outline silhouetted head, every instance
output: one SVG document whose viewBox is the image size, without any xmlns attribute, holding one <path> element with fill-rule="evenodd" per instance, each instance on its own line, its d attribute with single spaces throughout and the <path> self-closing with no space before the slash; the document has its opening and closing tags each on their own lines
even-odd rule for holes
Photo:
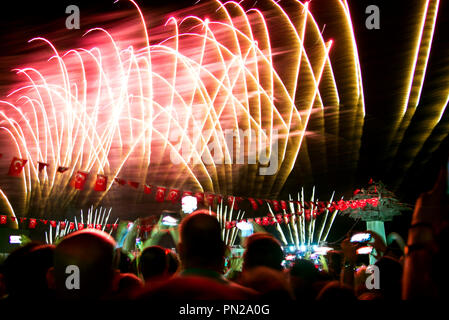
<svg viewBox="0 0 449 320">
<path fill-rule="evenodd" d="M 262 233 L 256 233 L 247 238 L 245 247 L 246 247 L 243 257 L 243 269 L 245 270 L 259 266 L 263 266 L 275 269 L 276 270 L 284 270 L 281 264 L 284 258 L 284 255 L 280 243 L 272 236 L 268 234 Z"/>
<path fill-rule="evenodd" d="M 145 281 L 152 278 L 158 277 L 162 277 L 166 275 L 168 268 L 168 260 L 165 249 L 159 246 L 151 246 L 144 249 L 141 254 L 139 260 L 139 270 Z"/>
<path fill-rule="evenodd" d="M 211 215 L 207 210 L 200 210 L 192 213 L 181 222 L 180 229 L 180 240 L 178 245 L 181 261 L 183 268 L 197 268 L 210 269 L 218 272 L 222 272 L 224 265 L 224 261 L 225 245 L 222 239 L 220 225 L 215 215 Z"/>
<path fill-rule="evenodd" d="M 39 245 L 35 243 L 31 243 L 12 252 L 4 262 L 4 272 L 6 288 L 10 297 L 15 299 L 20 298 L 28 299 L 31 298 L 37 299 L 46 297 L 49 293 L 46 278 L 47 271 L 53 266 L 53 260 L 54 246 L 50 245 Z"/>
<path fill-rule="evenodd" d="M 382 295 L 386 299 L 401 299 L 402 277 L 402 266 L 399 261 L 393 258 L 384 256 L 374 264 L 379 268 L 380 278 L 380 291 Z"/>
<path fill-rule="evenodd" d="M 331 277 L 335 279 L 339 279 L 341 272 L 341 268 L 343 259 L 343 255 L 341 251 L 332 250 L 327 253 L 326 257 L 328 261 L 328 272 Z"/>
<path fill-rule="evenodd" d="M 103 298 L 111 292 L 116 272 L 115 267 L 116 263 L 115 258 L 115 241 L 107 233 L 93 229 L 85 229 L 68 235 L 56 246 L 54 260 L 54 270 L 49 273 L 50 281 L 54 280 L 54 286 L 58 293 L 63 298 Z"/>
<path fill-rule="evenodd" d="M 244 271 L 241 276 L 239 283 L 244 286 L 255 290 L 261 294 L 259 298 L 271 300 L 289 300 L 293 298 L 290 286 L 284 273 L 275 269 L 263 266 L 259 266 Z"/>
<path fill-rule="evenodd" d="M 317 300 L 322 301 L 330 302 L 341 301 L 343 302 L 356 301 L 357 299 L 351 287 L 342 284 L 338 281 L 331 281 L 321 290 L 317 297 Z"/>
<path fill-rule="evenodd" d="M 118 277 L 119 277 L 117 290 L 112 298 L 119 300 L 124 299 L 131 299 L 140 292 L 143 287 L 143 282 L 139 277 L 134 274 L 130 273 L 121 273 Z"/>
<path fill-rule="evenodd" d="M 317 294 L 319 289 L 315 288 L 316 283 L 320 280 L 320 272 L 316 268 L 313 262 L 309 260 L 305 259 L 300 259 L 294 262 L 294 265 L 289 269 L 291 286 L 293 290 L 295 296 L 297 300 L 314 300 Z"/>
<path fill-rule="evenodd" d="M 170 250 L 167 254 L 168 262 L 168 267 L 167 271 L 169 275 L 171 275 L 175 274 L 178 270 L 180 264 L 178 256 L 174 252 Z"/>
<path fill-rule="evenodd" d="M 117 258 L 118 262 L 118 269 L 119 269 L 121 273 L 126 273 L 131 272 L 132 268 L 131 267 L 132 260 L 131 259 L 125 251 L 121 248 L 117 248 L 116 251 Z"/>
</svg>

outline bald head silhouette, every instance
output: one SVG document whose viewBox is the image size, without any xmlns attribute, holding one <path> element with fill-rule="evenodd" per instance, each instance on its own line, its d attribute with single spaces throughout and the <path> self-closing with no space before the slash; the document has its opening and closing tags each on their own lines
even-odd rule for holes
<svg viewBox="0 0 449 320">
<path fill-rule="evenodd" d="M 61 298 L 101 298 L 107 295 L 112 289 L 112 285 L 115 273 L 115 243 L 114 239 L 104 232 L 93 229 L 86 229 L 72 233 L 65 237 L 56 247 L 54 254 L 54 262 L 53 279 L 55 288 Z M 76 266 L 79 270 L 79 289 L 67 287 L 67 283 L 69 276 L 75 276 L 76 273 L 71 266 Z"/>
<path fill-rule="evenodd" d="M 214 270 L 218 272 L 222 272 L 224 264 L 225 245 L 222 239 L 220 225 L 215 215 L 206 210 L 199 210 L 194 212 L 183 220 L 180 226 L 180 237 L 179 250 L 181 261 L 183 268 L 198 268 Z"/>
</svg>

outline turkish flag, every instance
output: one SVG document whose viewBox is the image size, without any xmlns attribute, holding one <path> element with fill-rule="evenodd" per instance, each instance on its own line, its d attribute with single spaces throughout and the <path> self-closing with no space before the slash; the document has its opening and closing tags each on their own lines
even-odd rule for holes
<svg viewBox="0 0 449 320">
<path fill-rule="evenodd" d="M 266 226 L 270 223 L 269 222 L 268 217 L 263 217 L 262 222 L 263 225 Z"/>
<path fill-rule="evenodd" d="M 113 226 L 113 230 L 116 230 L 118 226 L 118 224 L 113 224 L 112 228 Z"/>
<path fill-rule="evenodd" d="M 89 224 L 88 223 L 87 228 L 93 229 L 93 224 Z"/>
<path fill-rule="evenodd" d="M 56 221 L 52 220 L 51 219 L 50 224 L 52 227 L 56 227 L 57 225 Z"/>
<path fill-rule="evenodd" d="M 95 227 L 96 228 L 94 229 L 101 230 L 101 225 L 100 224 L 96 224 Z"/>
<path fill-rule="evenodd" d="M 37 223 L 35 218 L 31 218 L 29 219 L 29 223 L 28 227 L 31 229 L 34 229 L 36 227 L 36 223 Z"/>
<path fill-rule="evenodd" d="M 6 224 L 7 222 L 7 216 L 5 215 L 1 215 L 0 218 L 0 224 Z"/>
<path fill-rule="evenodd" d="M 153 186 L 145 184 L 144 187 L 144 193 L 147 194 L 151 194 Z"/>
<path fill-rule="evenodd" d="M 65 172 L 70 168 L 66 167 L 59 166 L 57 170 L 58 173 L 63 173 Z"/>
<path fill-rule="evenodd" d="M 283 219 L 283 218 L 282 214 L 277 214 L 276 217 L 276 219 L 278 223 L 282 223 Z"/>
<path fill-rule="evenodd" d="M 258 204 L 254 198 L 250 198 L 247 200 L 249 200 L 254 211 L 255 209 L 255 211 L 258 210 Z"/>
<path fill-rule="evenodd" d="M 66 222 L 64 221 L 60 221 L 60 228 L 63 229 L 66 227 Z"/>
<path fill-rule="evenodd" d="M 238 210 L 238 206 L 236 200 L 234 196 L 228 196 L 227 199 L 228 206 L 231 207 L 233 206 L 234 209 Z"/>
<path fill-rule="evenodd" d="M 74 222 L 70 222 L 69 227 L 70 230 L 74 230 L 75 229 L 75 225 Z"/>
<path fill-rule="evenodd" d="M 132 187 L 137 189 L 139 185 L 139 182 L 132 181 L 128 181 L 128 184 Z"/>
<path fill-rule="evenodd" d="M 161 202 L 163 202 L 165 200 L 165 196 L 166 188 L 162 187 L 157 187 L 157 189 L 155 197 L 156 201 Z"/>
<path fill-rule="evenodd" d="M 208 194 L 207 193 L 206 198 L 207 205 L 212 206 L 214 201 L 215 195 L 213 194 Z"/>
<path fill-rule="evenodd" d="M 283 200 L 280 201 L 281 209 L 283 210 L 287 210 L 287 202 Z"/>
<path fill-rule="evenodd" d="M 272 200 L 272 202 L 274 209 L 275 212 L 278 212 L 280 207 L 279 206 L 279 201 L 275 200 Z"/>
<path fill-rule="evenodd" d="M 255 223 L 259 225 L 261 224 L 261 219 L 262 218 L 258 217 L 256 218 L 255 219 Z"/>
<path fill-rule="evenodd" d="M 107 176 L 99 174 L 97 174 L 97 177 L 94 188 L 95 191 L 106 191 L 107 184 L 107 180 L 108 180 Z"/>
<path fill-rule="evenodd" d="M 196 192 L 198 193 L 195 193 L 195 197 L 197 198 L 197 203 L 204 203 L 204 193 L 200 192 Z"/>
<path fill-rule="evenodd" d="M 182 195 L 182 197 L 191 196 L 193 196 L 193 193 L 190 191 L 184 191 Z"/>
<path fill-rule="evenodd" d="M 120 185 L 124 185 L 126 184 L 126 180 L 116 177 L 114 180 L 114 182 L 118 183 Z"/>
<path fill-rule="evenodd" d="M 40 173 L 44 168 L 48 166 L 48 165 L 47 163 L 39 162 L 38 163 L 38 169 Z"/>
<path fill-rule="evenodd" d="M 169 200 L 173 203 L 174 203 L 178 200 L 179 200 L 180 195 L 180 191 L 177 189 L 171 189 L 169 192 L 168 196 L 168 200 Z"/>
<path fill-rule="evenodd" d="M 84 224 L 82 223 L 78 223 L 78 230 L 80 230 L 84 229 Z"/>
<path fill-rule="evenodd" d="M 74 181 L 74 185 L 75 189 L 82 190 L 84 189 L 84 186 L 87 179 L 88 173 L 80 171 L 76 171 L 78 172 L 75 175 Z"/>
<path fill-rule="evenodd" d="M 14 157 L 11 163 L 9 170 L 8 175 L 16 177 L 19 177 L 21 173 L 23 168 L 27 162 L 27 160 L 25 159 L 20 159 L 16 157 Z"/>
</svg>

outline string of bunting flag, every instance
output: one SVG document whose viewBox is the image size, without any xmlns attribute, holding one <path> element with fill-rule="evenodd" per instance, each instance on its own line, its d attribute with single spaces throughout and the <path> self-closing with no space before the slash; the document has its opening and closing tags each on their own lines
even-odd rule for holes
<svg viewBox="0 0 449 320">
<path fill-rule="evenodd" d="M 9 217 L 5 215 L 0 215 L 0 225 L 6 225 L 9 218 L 13 222 L 20 222 L 19 226 L 22 228 L 35 229 L 39 224 L 48 225 L 55 228 L 59 224 L 60 228 L 63 229 L 67 226 L 69 230 L 74 230 L 76 227 L 78 231 L 86 228 L 102 230 L 104 226 L 105 230 L 117 230 L 118 226 L 117 223 L 102 225 L 104 224 L 83 223 L 77 222 L 75 226 L 75 222 L 54 220 L 34 218 L 24 217 Z"/>
<path fill-rule="evenodd" d="M 213 206 L 216 199 L 218 204 L 224 200 L 229 206 L 233 206 L 235 210 L 239 210 L 239 204 L 243 201 L 248 201 L 255 212 L 265 202 L 271 204 L 274 212 L 278 212 L 282 210 L 287 210 L 288 203 L 293 203 L 300 206 L 304 206 L 306 210 L 314 206 L 319 214 L 327 208 L 331 212 L 335 210 L 343 211 L 350 209 L 364 208 L 368 204 L 377 207 L 379 199 L 375 197 L 369 199 L 332 201 L 332 203 L 321 201 L 309 202 L 286 200 L 260 199 L 250 197 L 246 198 L 230 195 L 225 196 L 218 194 L 207 192 L 196 192 L 188 191 L 147 184 L 143 184 L 143 193 L 150 194 L 154 193 L 155 200 L 159 202 L 170 201 L 173 203 L 179 202 L 184 196 L 192 196 L 196 198 L 198 203 L 203 203 L 208 206 Z M 14 157 L 11 162 L 8 175 L 15 177 L 19 177 L 28 160 Z M 90 173 L 79 170 L 73 176 L 71 184 L 76 190 L 83 190 Z M 96 174 L 96 178 L 94 186 L 94 190 L 99 192 L 106 191 L 109 177 L 102 174 Z M 114 177 L 114 183 L 120 186 L 128 185 L 133 188 L 138 189 L 140 185 L 140 182 L 130 181 L 118 177 Z M 38 162 L 39 168 L 39 172 L 49 167 L 49 163 Z M 58 166 L 57 172 L 63 174 L 70 169 L 67 167 Z"/>
</svg>

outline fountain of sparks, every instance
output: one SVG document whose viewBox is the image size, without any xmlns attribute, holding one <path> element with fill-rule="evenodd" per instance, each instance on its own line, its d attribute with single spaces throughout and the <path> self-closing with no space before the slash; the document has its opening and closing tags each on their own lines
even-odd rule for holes
<svg viewBox="0 0 449 320">
<path fill-rule="evenodd" d="M 126 36 L 126 26 L 110 30 L 95 27 L 84 34 L 93 46 L 60 52 L 50 40 L 40 37 L 29 40 L 43 45 L 47 53 L 37 65 L 15 69 L 22 82 L 0 105 L 0 138 L 7 139 L 11 153 L 28 161 L 20 178 L 24 201 L 13 207 L 23 215 L 38 211 L 39 215 L 61 212 L 71 204 L 84 205 L 92 194 L 97 195 L 97 206 L 110 190 L 115 177 L 132 172 L 137 182 L 225 194 L 245 192 L 254 196 L 278 195 L 305 143 L 309 122 L 313 120 L 313 129 L 324 135 L 326 110 L 337 114 L 342 103 L 352 119 L 343 130 L 354 138 L 354 148 L 358 151 L 364 112 L 364 103 L 358 57 L 347 3 L 340 1 L 331 1 L 334 26 L 340 30 L 338 39 L 324 39 L 308 3 L 264 1 L 260 8 L 252 7 L 253 2 L 228 2 L 210 1 L 201 5 L 202 17 L 195 15 L 196 6 L 182 18 L 169 18 L 164 25 L 153 30 L 147 28 L 144 13 L 134 1 L 129 2 L 135 7 L 133 28 L 140 23 L 142 37 L 137 40 Z M 78 169 L 91 175 L 104 174 L 110 176 L 106 191 L 99 194 L 87 186 L 82 192 L 69 185 Z M 277 164 L 274 174 L 261 176 L 260 171 L 264 166 L 257 155 L 255 163 L 236 164 L 232 161 L 237 153 L 247 153 L 245 141 L 255 145 L 258 153 L 266 155 Z M 346 74 L 339 78 L 334 74 L 331 55 L 333 41 L 339 41 L 339 51 L 335 51 L 335 58 L 344 57 Z M 225 141 L 225 130 L 236 132 L 232 149 Z M 326 121 L 333 128 L 342 127 L 337 116 Z M 38 171 L 38 162 L 52 164 L 42 171 Z M 62 174 L 56 172 L 59 166 L 69 167 L 69 172 Z M 213 155 L 208 146 L 212 142 L 217 146 Z M 310 158 L 301 164 L 310 167 Z M 319 152 L 326 154 L 324 143 Z"/>
</svg>

